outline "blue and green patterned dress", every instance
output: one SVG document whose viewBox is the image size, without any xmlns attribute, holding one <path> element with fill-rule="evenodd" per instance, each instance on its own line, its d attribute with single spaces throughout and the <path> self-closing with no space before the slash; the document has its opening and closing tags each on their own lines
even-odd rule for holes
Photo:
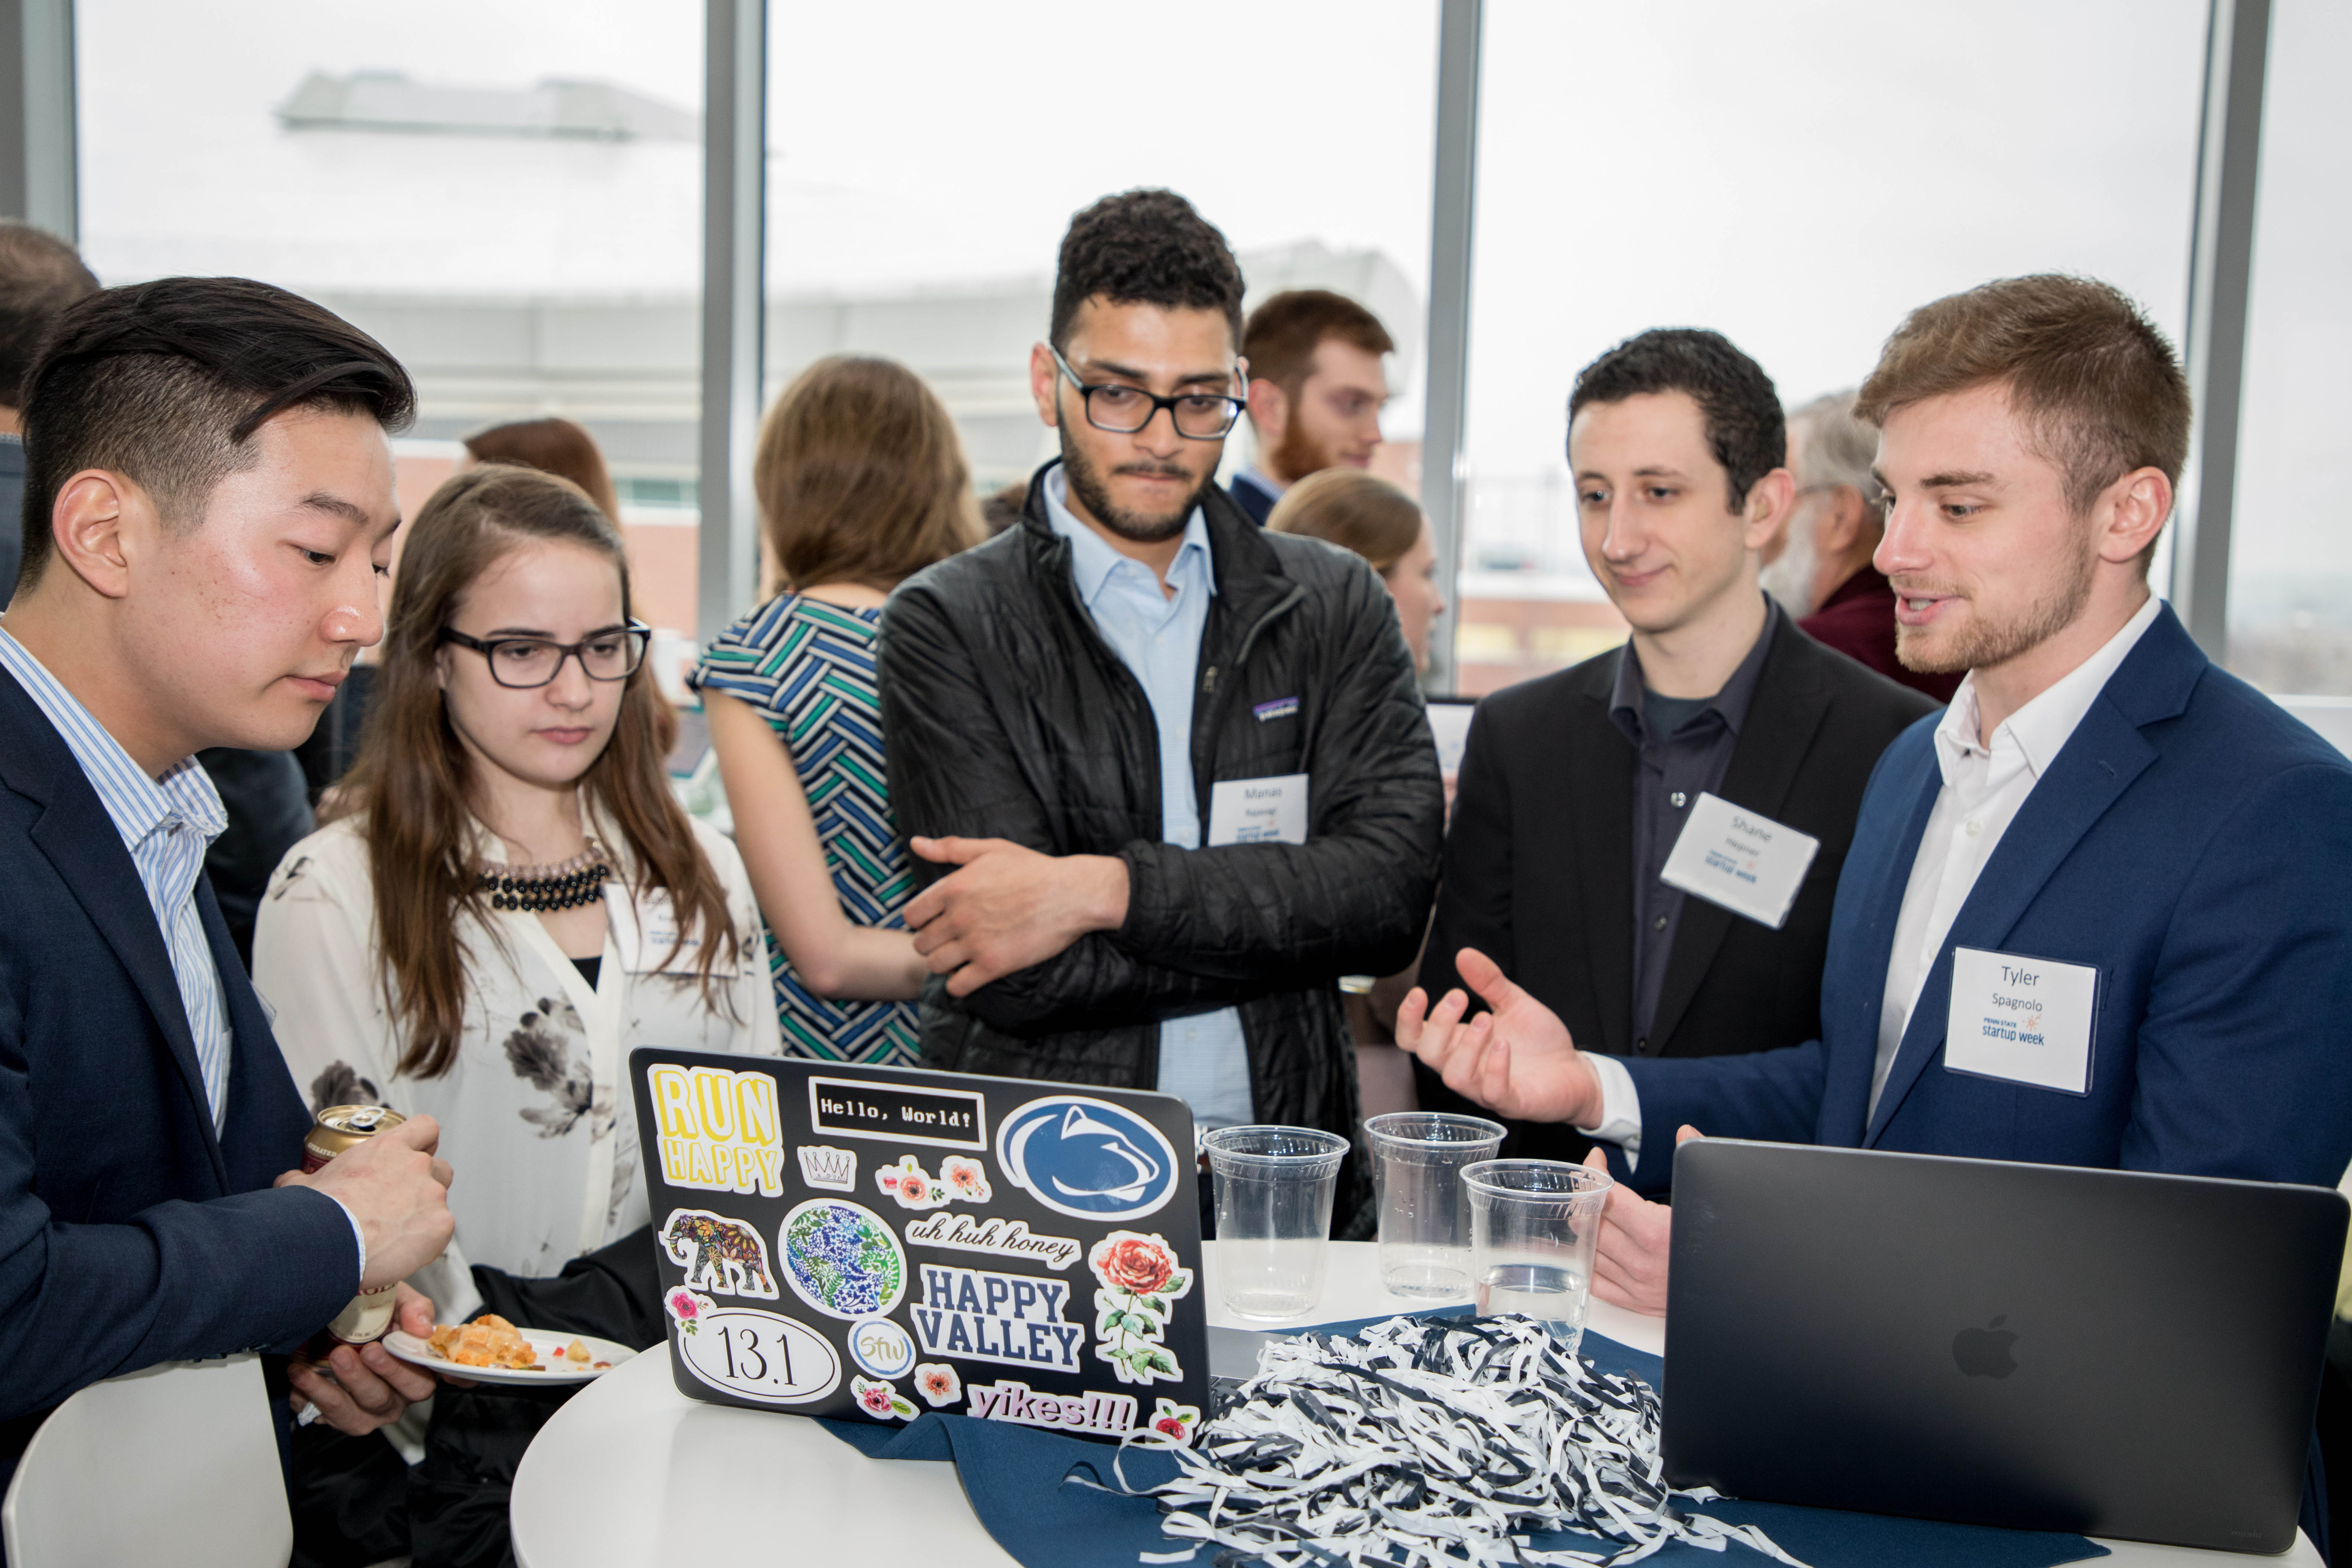
<svg viewBox="0 0 2352 1568">
<path fill-rule="evenodd" d="M 914 890 L 907 847 L 892 819 L 887 788 L 874 649 L 880 611 L 846 608 L 787 594 L 761 605 L 727 628 L 701 658 L 689 682 L 698 690 L 718 689 L 759 710 L 788 751 L 804 793 L 845 915 L 856 924 L 903 930 L 903 908 Z M 771 927 L 767 947 L 785 1053 L 817 1059 L 898 1066 L 915 1065 L 919 1037 L 914 1004 L 827 1000 L 803 985 Z M 739 817 L 757 804 L 735 802 Z"/>
</svg>

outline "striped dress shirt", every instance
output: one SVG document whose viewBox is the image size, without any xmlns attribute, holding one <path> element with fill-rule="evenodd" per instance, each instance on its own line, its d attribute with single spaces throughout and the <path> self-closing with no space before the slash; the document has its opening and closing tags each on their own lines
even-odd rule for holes
<svg viewBox="0 0 2352 1568">
<path fill-rule="evenodd" d="M 232 1038 L 222 984 L 200 920 L 194 890 L 208 846 L 226 826 L 226 808 L 208 776 L 193 754 L 170 767 L 160 778 L 149 778 L 121 746 L 22 645 L 0 626 L 0 662 L 58 731 L 100 798 L 129 851 L 165 941 L 194 1045 L 216 1134 L 224 1128 Z"/>
</svg>

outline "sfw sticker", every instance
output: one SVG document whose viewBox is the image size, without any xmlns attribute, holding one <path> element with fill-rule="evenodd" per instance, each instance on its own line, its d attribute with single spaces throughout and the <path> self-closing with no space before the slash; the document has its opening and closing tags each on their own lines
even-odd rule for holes
<svg viewBox="0 0 2352 1568">
<path fill-rule="evenodd" d="M 852 1324 L 846 1338 L 851 1357 L 864 1371 L 877 1378 L 893 1378 L 904 1375 L 916 1365 L 916 1351 L 911 1336 L 898 1322 L 887 1318 L 872 1318 Z"/>
<path fill-rule="evenodd" d="M 1000 1122 L 997 1157 L 1004 1178 L 1057 1213 L 1082 1219 L 1114 1220 L 1143 1216 L 1162 1208 L 1175 1192 L 1181 1169 L 1167 1138 L 1150 1121 L 1121 1106 L 1084 1096 L 1066 1095 L 1030 1100 Z"/>
<path fill-rule="evenodd" d="M 725 1294 L 775 1300 L 779 1292 L 769 1266 L 766 1245 L 758 1232 L 749 1226 L 709 1211 L 674 1209 L 659 1238 L 667 1257 L 686 1268 L 686 1285 Z"/>
<path fill-rule="evenodd" d="M 1109 1363 L 1120 1382 L 1148 1384 L 1155 1379 L 1180 1380 L 1182 1369 L 1163 1342 L 1171 1302 L 1190 1292 L 1194 1276 L 1179 1267 L 1179 1258 L 1160 1236 L 1114 1230 L 1089 1253 L 1088 1263 L 1101 1288 L 1095 1293 L 1097 1356 Z"/>
<path fill-rule="evenodd" d="M 1084 1326 L 1064 1321 L 1071 1291 L 1068 1282 L 928 1264 L 920 1269 L 924 1300 L 911 1312 L 925 1354 L 1037 1366 L 1062 1373 L 1078 1373 L 1085 1333 Z"/>
</svg>

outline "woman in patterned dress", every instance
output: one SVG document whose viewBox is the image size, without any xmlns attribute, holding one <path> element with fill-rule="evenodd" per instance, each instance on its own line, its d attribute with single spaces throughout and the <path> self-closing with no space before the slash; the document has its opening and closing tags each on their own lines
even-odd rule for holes
<svg viewBox="0 0 2352 1568">
<path fill-rule="evenodd" d="M 979 541 L 983 532 L 957 433 L 943 405 L 913 373 L 887 360 L 841 355 L 815 363 L 787 388 L 765 418 L 753 476 L 767 540 L 787 589 L 727 627 L 703 657 L 689 681 L 701 695 L 743 858 L 767 922 L 774 999 L 786 1054 L 867 1064 L 912 1065 L 919 1052 L 914 999 L 928 973 L 900 912 L 914 890 L 905 846 L 888 803 L 872 647 L 886 595 L 903 578 Z"/>
</svg>

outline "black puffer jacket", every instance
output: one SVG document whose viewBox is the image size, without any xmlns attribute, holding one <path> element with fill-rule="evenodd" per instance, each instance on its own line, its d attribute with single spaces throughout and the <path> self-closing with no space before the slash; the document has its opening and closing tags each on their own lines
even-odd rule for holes
<svg viewBox="0 0 2352 1568">
<path fill-rule="evenodd" d="M 924 1065 L 955 1070 L 1149 1089 L 1159 1079 L 1159 1020 L 1237 1005 L 1247 1044 L 1256 1117 L 1359 1136 L 1353 1059 L 1334 984 L 1342 974 L 1394 973 L 1413 959 L 1433 895 L 1444 811 L 1438 765 L 1409 654 L 1385 588 L 1362 559 L 1318 541 L 1263 532 L 1216 487 L 1203 496 L 1217 586 L 1198 659 L 1192 758 L 1204 829 L 1215 782 L 1308 773 L 1309 841 L 1184 850 L 1162 843 L 1157 728 L 1142 687 L 1097 631 L 1074 586 L 1068 545 L 1047 524 L 1039 471 L 1021 526 L 908 580 L 885 608 L 879 643 L 881 701 L 894 815 L 905 834 L 1005 837 L 1048 854 L 1116 854 L 1127 863 L 1131 892 L 1126 924 L 956 1001 L 935 981 L 922 1006 Z M 1349 1161 L 1334 1216 L 1344 1227 L 1367 1191 L 1361 1160 Z M 926 882 L 945 868 L 916 861 Z"/>
</svg>

